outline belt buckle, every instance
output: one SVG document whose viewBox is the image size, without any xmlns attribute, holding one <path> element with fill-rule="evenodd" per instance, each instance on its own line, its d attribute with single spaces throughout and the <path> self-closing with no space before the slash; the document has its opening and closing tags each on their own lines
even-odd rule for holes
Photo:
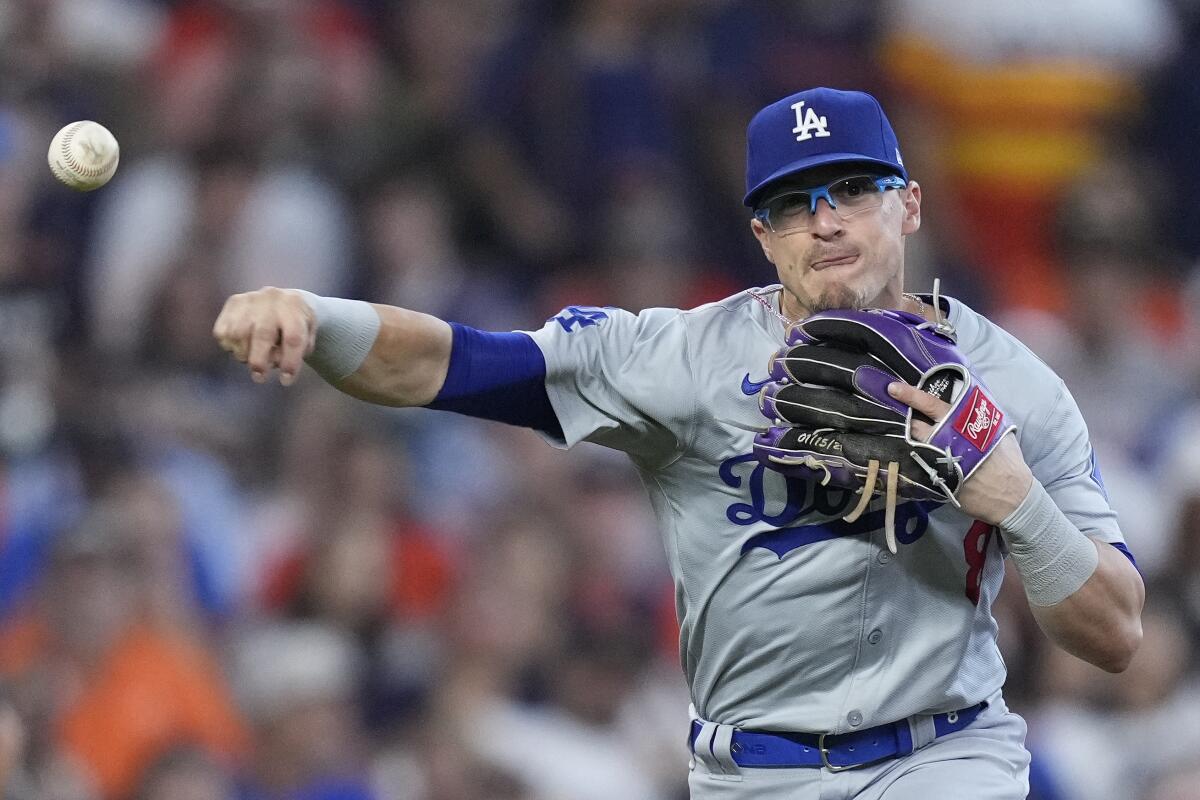
<svg viewBox="0 0 1200 800">
<path fill-rule="evenodd" d="M 828 760 L 828 749 L 825 744 L 825 740 L 828 735 L 827 733 L 821 733 L 818 739 L 818 748 L 823 766 L 831 772 L 840 772 L 852 769 L 858 765 L 835 766 Z"/>
<path fill-rule="evenodd" d="M 873 759 L 866 761 L 840 766 L 834 765 L 829 761 L 828 754 L 828 749 L 825 744 L 825 738 L 831 734 L 823 733 L 818 736 L 818 748 L 823 766 L 831 772 L 837 773 L 867 766 L 878 762 L 885 759 Z"/>
</svg>

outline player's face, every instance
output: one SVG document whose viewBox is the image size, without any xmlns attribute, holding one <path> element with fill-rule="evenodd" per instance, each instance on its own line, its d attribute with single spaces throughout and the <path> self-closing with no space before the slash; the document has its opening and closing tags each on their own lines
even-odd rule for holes
<svg viewBox="0 0 1200 800">
<path fill-rule="evenodd" d="M 920 186 L 910 181 L 904 189 L 882 191 L 881 203 L 858 213 L 841 214 L 823 199 L 818 199 L 816 212 L 806 219 L 802 230 L 774 230 L 756 218 L 750 224 L 767 257 L 775 266 L 785 290 L 785 314 L 794 319 L 831 308 L 898 307 L 901 300 L 903 277 L 903 238 L 918 229 L 920 224 Z M 826 184 L 839 179 L 862 174 L 862 170 L 842 165 L 803 172 L 799 177 L 771 190 L 771 197 L 790 187 L 805 188 Z"/>
</svg>

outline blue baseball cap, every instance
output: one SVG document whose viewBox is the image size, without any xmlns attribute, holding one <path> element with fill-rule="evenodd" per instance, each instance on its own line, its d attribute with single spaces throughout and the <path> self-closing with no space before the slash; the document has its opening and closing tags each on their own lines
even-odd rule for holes
<svg viewBox="0 0 1200 800">
<path fill-rule="evenodd" d="M 908 181 L 896 136 L 878 101 L 868 93 L 824 88 L 813 88 L 787 97 L 765 107 L 754 116 L 747 129 L 747 156 L 745 205 L 754 207 L 766 186 L 780 179 L 817 166 L 845 162 L 857 162 L 875 165 Z"/>
</svg>

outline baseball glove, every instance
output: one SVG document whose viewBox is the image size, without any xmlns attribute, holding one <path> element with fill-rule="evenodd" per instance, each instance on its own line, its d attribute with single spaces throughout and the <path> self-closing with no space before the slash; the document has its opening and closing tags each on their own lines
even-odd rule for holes
<svg viewBox="0 0 1200 800">
<path fill-rule="evenodd" d="M 876 493 L 885 496 L 885 533 L 889 550 L 896 553 L 895 508 L 899 500 L 941 500 L 958 506 L 958 492 L 1014 426 L 1005 426 L 1005 416 L 957 347 L 953 328 L 946 322 L 933 323 L 908 312 L 872 309 L 863 311 L 837 310 L 818 313 L 791 326 L 785 346 L 770 359 L 770 382 L 759 391 L 759 407 L 771 426 L 755 436 L 754 451 L 759 462 L 786 475 L 859 491 L 859 503 L 843 518 L 853 522 L 863 513 Z M 944 400 L 952 409 L 941 421 L 930 420 L 889 395 L 886 386 L 895 381 L 904 381 Z M 934 427 L 926 442 L 913 436 L 913 419 L 920 419 Z"/>
</svg>

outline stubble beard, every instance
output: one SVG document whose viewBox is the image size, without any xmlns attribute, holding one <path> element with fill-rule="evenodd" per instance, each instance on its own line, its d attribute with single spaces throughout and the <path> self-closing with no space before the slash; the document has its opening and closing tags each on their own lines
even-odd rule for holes
<svg viewBox="0 0 1200 800">
<path fill-rule="evenodd" d="M 836 285 L 825 289 L 818 295 L 805 304 L 813 314 L 829 310 L 860 310 L 867 307 L 871 299 L 865 296 L 865 290 L 856 290 L 846 285 Z"/>
<path fill-rule="evenodd" d="M 820 287 L 815 294 L 797 294 L 797 299 L 813 314 L 831 310 L 860 310 L 878 306 L 881 301 L 881 296 L 895 275 L 879 275 L 868 271 L 867 275 L 847 280 L 837 280 Z"/>
<path fill-rule="evenodd" d="M 830 310 L 859 310 L 870 307 L 873 297 L 869 297 L 865 288 L 857 289 L 842 282 L 822 288 L 815 296 L 802 291 L 794 292 L 794 298 L 802 307 L 802 317 Z"/>
<path fill-rule="evenodd" d="M 902 262 L 886 275 L 876 273 L 880 265 L 872 264 L 861 274 L 841 279 L 819 281 L 817 286 L 804 286 L 803 278 L 795 282 L 794 289 L 785 285 L 786 290 L 802 308 L 793 310 L 800 313 L 798 318 L 830 310 L 861 310 L 879 305 L 882 294 L 901 269 Z"/>
</svg>

